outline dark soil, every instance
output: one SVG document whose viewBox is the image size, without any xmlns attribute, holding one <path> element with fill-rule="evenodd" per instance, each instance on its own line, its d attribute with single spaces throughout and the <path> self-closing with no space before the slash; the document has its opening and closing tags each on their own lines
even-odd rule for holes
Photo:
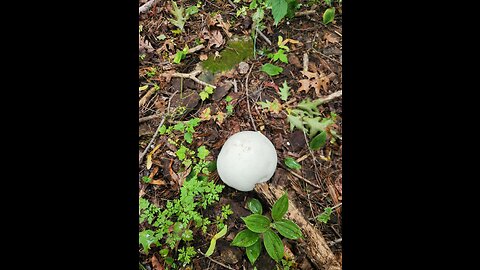
<svg viewBox="0 0 480 270">
<path fill-rule="evenodd" d="M 278 26 L 274 26 L 270 11 L 266 11 L 264 20 L 267 28 L 262 31 L 272 42 L 270 46 L 259 36 L 257 40 L 257 50 L 268 49 L 274 52 L 277 48 L 277 36 L 301 42 L 297 44 L 289 43 L 288 64 L 274 62 L 285 70 L 279 75 L 271 77 L 259 69 L 271 59 L 257 54 L 257 58 L 244 61 L 252 68 L 248 79 L 251 113 L 257 129 L 270 139 L 276 148 L 279 161 L 283 162 L 286 157 L 300 158 L 302 167 L 297 173 L 322 188 L 317 188 L 294 176 L 279 165 L 271 181 L 272 186 L 280 181 L 288 181 L 289 194 L 295 194 L 297 202 L 301 202 L 302 214 L 320 231 L 334 253 L 341 262 L 342 244 L 341 207 L 336 207 L 328 224 L 317 222 L 314 217 L 322 213 L 325 207 L 332 207 L 342 202 L 342 141 L 338 138 L 334 144 L 329 142 L 321 149 L 313 152 L 313 156 L 305 142 L 305 137 L 302 131 L 291 131 L 286 109 L 278 113 L 263 110 L 256 102 L 280 100 L 275 86 L 281 86 L 285 80 L 291 88 L 288 107 L 292 107 L 305 98 L 313 99 L 326 96 L 342 89 L 342 35 L 342 23 L 341 14 L 336 14 L 335 21 L 325 26 L 322 22 L 322 15 L 325 5 L 316 6 L 317 13 L 281 21 Z M 213 120 L 203 121 L 196 129 L 193 142 L 193 150 L 204 144 L 210 151 L 210 157 L 216 157 L 226 139 L 237 131 L 254 130 L 247 107 L 246 84 L 246 74 L 241 74 L 237 68 L 224 74 L 215 74 L 214 84 L 218 87 L 213 96 L 204 101 L 200 100 L 199 93 L 205 87 L 189 79 L 167 78 L 160 74 L 172 71 L 186 73 L 192 72 L 200 61 L 200 55 L 210 55 L 225 48 L 226 41 L 221 47 L 212 46 L 208 49 L 202 30 L 219 30 L 225 40 L 229 38 L 220 26 L 207 26 L 209 14 L 220 14 L 225 22 L 231 22 L 230 33 L 241 37 L 250 35 L 251 16 L 235 16 L 237 10 L 227 1 L 204 1 L 199 13 L 190 17 L 185 24 L 185 32 L 173 35 L 172 30 L 177 29 L 167 19 L 173 17 L 168 10 L 172 7 L 169 1 L 158 1 L 155 7 L 140 16 L 141 31 L 140 36 L 152 46 L 140 46 L 140 54 L 146 55 L 139 63 L 140 86 L 157 84 L 159 88 L 139 108 L 139 118 L 157 114 L 159 117 L 143 122 L 139 125 L 139 151 L 143 152 L 159 125 L 163 114 L 183 106 L 187 109 L 170 122 L 198 117 L 205 108 L 210 107 L 213 114 L 219 111 L 225 112 L 226 102 L 224 98 L 227 94 L 233 98 L 234 112 L 220 124 Z M 161 207 L 166 201 L 178 197 L 180 185 L 172 175 L 171 170 L 180 174 L 180 161 L 173 155 L 177 149 L 162 136 L 158 136 L 153 145 L 163 144 L 153 156 L 151 169 L 147 170 L 145 157 L 139 168 L 140 196 Z M 253 269 L 242 249 L 230 246 L 231 239 L 246 226 L 240 218 L 251 214 L 246 206 L 246 201 L 252 198 L 262 199 L 255 191 L 239 192 L 227 186 L 222 192 L 220 202 L 205 210 L 202 214 L 213 219 L 220 214 L 222 205 L 230 204 L 234 212 L 227 221 L 228 234 L 217 241 L 217 246 L 211 258 L 234 269 Z M 309 71 L 330 75 L 330 84 L 317 95 L 312 87 L 309 91 L 297 91 L 301 84 L 299 80 L 307 78 L 302 74 L 304 52 L 308 55 Z M 286 239 L 285 246 L 293 253 L 294 269 L 314 269 L 301 245 L 294 241 Z M 342 99 L 338 98 L 318 107 L 323 118 L 333 113 L 337 114 L 336 129 L 338 134 L 342 135 Z M 199 254 L 193 260 L 190 269 L 227 269 Z M 215 231 L 203 233 L 194 231 L 194 247 L 205 252 Z M 173 64 L 172 56 L 186 45 L 193 49 L 201 41 L 206 47 L 189 55 L 178 64 Z M 140 252 L 140 263 L 148 269 L 159 269 L 152 266 L 151 257 L 155 256 L 162 262 L 157 249 L 152 247 L 148 256 Z M 275 269 L 275 262 L 263 251 L 256 264 L 258 270 Z M 141 176 L 150 176 L 160 184 L 146 184 L 141 180 Z M 196 5 L 198 1 L 176 1 L 178 5 L 189 6 Z M 305 5 L 298 11 L 311 10 L 306 1 L 298 1 Z M 146 75 L 153 66 L 157 72 L 152 76 Z M 212 178 L 218 183 L 223 183 L 214 172 Z M 148 90 L 138 91 L 140 100 Z M 262 201 L 265 211 L 269 208 L 267 202 Z M 163 40 L 156 39 L 161 34 L 167 37 Z M 147 1 L 140 0 L 139 7 Z M 234 80 L 237 85 L 235 93 Z"/>
</svg>

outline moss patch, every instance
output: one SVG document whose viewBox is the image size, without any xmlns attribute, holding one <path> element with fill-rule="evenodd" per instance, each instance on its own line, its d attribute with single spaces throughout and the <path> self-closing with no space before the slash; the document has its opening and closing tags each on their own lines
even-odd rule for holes
<svg viewBox="0 0 480 270">
<path fill-rule="evenodd" d="M 220 53 L 220 57 L 215 58 L 213 54 L 209 55 L 208 59 L 203 62 L 202 66 L 205 70 L 209 71 L 214 74 L 218 72 L 226 71 L 232 69 L 237 64 L 249 58 L 253 57 L 253 42 L 251 38 L 240 38 L 236 37 L 228 41 L 225 48 Z"/>
</svg>

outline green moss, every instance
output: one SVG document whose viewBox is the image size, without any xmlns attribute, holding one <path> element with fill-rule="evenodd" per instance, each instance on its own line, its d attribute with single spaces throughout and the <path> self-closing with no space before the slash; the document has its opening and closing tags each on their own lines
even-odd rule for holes
<svg viewBox="0 0 480 270">
<path fill-rule="evenodd" d="M 253 57 L 253 42 L 251 38 L 234 38 L 227 42 L 225 49 L 220 52 L 220 56 L 215 59 L 214 54 L 209 55 L 208 59 L 202 63 L 202 67 L 206 70 L 214 74 L 218 72 L 226 71 L 232 69 L 237 64 L 249 58 Z"/>
</svg>

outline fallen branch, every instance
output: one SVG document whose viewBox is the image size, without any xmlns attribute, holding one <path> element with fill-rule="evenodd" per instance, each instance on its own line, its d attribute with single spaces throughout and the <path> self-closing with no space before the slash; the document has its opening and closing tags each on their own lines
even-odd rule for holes
<svg viewBox="0 0 480 270">
<path fill-rule="evenodd" d="M 330 101 L 334 99 L 342 96 L 342 90 L 340 90 L 338 91 L 333 93 L 323 98 L 321 98 L 322 100 L 322 104 L 323 104 Z"/>
<path fill-rule="evenodd" d="M 141 123 L 154 119 L 162 117 L 160 116 L 162 115 L 155 114 L 153 115 L 148 116 L 140 118 L 139 119 L 139 123 Z"/>
<path fill-rule="evenodd" d="M 297 240 L 304 243 L 306 254 L 314 265 L 316 269 L 335 270 L 341 270 L 342 268 L 341 263 L 337 261 L 334 255 L 321 233 L 321 232 L 308 222 L 300 211 L 294 199 L 291 199 L 289 204 L 288 217 L 302 228 L 303 235 L 308 236 L 303 239 Z M 266 183 L 261 183 L 256 185 L 255 190 L 259 196 L 263 197 L 271 206 L 283 195 L 286 190 L 285 184 L 273 186 Z"/>
<path fill-rule="evenodd" d="M 254 65 L 252 64 L 249 71 L 246 76 L 246 80 L 245 84 L 247 100 L 247 107 L 250 119 L 251 119 L 254 130 L 257 131 L 255 123 L 251 113 L 250 105 L 249 101 L 248 84 L 248 79 Z"/>
<path fill-rule="evenodd" d="M 294 16 L 297 17 L 305 16 L 310 15 L 312 15 L 318 13 L 316 10 L 308 10 L 306 11 L 296 12 Z"/>
<path fill-rule="evenodd" d="M 265 36 L 267 35 L 264 35 L 262 31 L 257 27 L 256 30 L 257 34 L 258 32 L 262 38 L 269 44 L 267 45 L 272 45 L 272 42 Z"/>
<path fill-rule="evenodd" d="M 143 13 L 149 10 L 158 0 L 151 0 L 149 1 L 140 7 L 139 8 L 139 14 Z"/>
<path fill-rule="evenodd" d="M 195 70 L 189 73 L 175 73 L 169 74 L 171 73 L 164 73 L 160 75 L 166 77 L 171 77 L 186 78 L 190 79 L 200 84 L 205 86 L 209 86 L 215 89 L 216 89 L 216 86 L 210 84 L 202 81 L 197 78 L 196 76 L 200 73 L 201 73 L 201 70 Z"/>
</svg>

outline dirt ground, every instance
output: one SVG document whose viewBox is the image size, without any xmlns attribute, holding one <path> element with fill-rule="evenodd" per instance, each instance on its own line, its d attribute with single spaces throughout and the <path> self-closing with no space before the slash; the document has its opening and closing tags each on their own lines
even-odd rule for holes
<svg viewBox="0 0 480 270">
<path fill-rule="evenodd" d="M 340 138 L 315 151 L 310 151 L 304 133 L 296 129 L 292 132 L 287 118 L 288 110 L 306 98 L 314 99 L 327 96 L 342 90 L 342 14 L 337 12 L 334 22 L 327 25 L 322 24 L 322 12 L 325 5 L 308 6 L 306 1 L 298 1 L 304 5 L 296 12 L 317 11 L 306 15 L 301 13 L 290 19 L 284 19 L 275 27 L 270 14 L 265 14 L 265 28 L 262 32 L 272 42 L 270 46 L 263 37 L 257 36 L 256 50 L 266 49 L 276 51 L 278 36 L 299 42 L 289 43 L 288 64 L 278 61 L 274 63 L 284 69 L 278 76 L 271 76 L 260 70 L 263 64 L 271 62 L 267 56 L 258 54 L 245 62 L 249 68 L 247 73 L 237 65 L 233 70 L 215 76 L 211 81 L 217 88 L 212 96 L 202 101 L 198 93 L 204 90 L 204 86 L 190 79 L 163 75 L 176 73 L 190 73 L 204 57 L 222 51 L 227 45 L 229 31 L 234 36 L 251 36 L 251 16 L 236 16 L 237 8 L 230 1 L 203 1 L 198 13 L 186 20 L 184 33 L 173 34 L 172 30 L 177 29 L 167 19 L 172 17 L 170 1 L 159 1 L 148 11 L 140 15 L 139 54 L 144 56 L 139 62 L 140 86 L 150 85 L 144 90 L 139 91 L 139 155 L 144 151 L 166 113 L 180 107 L 185 107 L 186 111 L 174 119 L 166 120 L 172 122 L 199 117 L 206 108 L 211 108 L 212 112 L 225 111 L 227 94 L 232 97 L 233 113 L 221 121 L 216 120 L 202 121 L 196 129 L 193 144 L 197 148 L 203 145 L 209 149 L 211 157 L 216 157 L 227 138 L 237 132 L 247 130 L 259 130 L 273 142 L 279 160 L 282 164 L 285 157 L 291 157 L 300 162 L 302 167 L 294 175 L 284 166 L 278 166 L 269 184 L 283 183 L 303 215 L 321 234 L 339 261 L 342 253 L 342 222 L 341 218 L 342 186 L 342 98 L 336 98 L 317 107 L 323 117 L 336 113 L 335 129 Z M 253 269 L 241 248 L 229 246 L 235 235 L 245 227 L 241 218 L 250 214 L 246 206 L 247 199 L 258 198 L 267 210 L 269 203 L 256 191 L 240 192 L 226 186 L 221 195 L 220 202 L 202 212 L 205 217 L 215 218 L 220 212 L 221 205 L 230 204 L 234 213 L 227 220 L 228 234 L 217 241 L 217 247 L 211 257 L 219 264 L 199 254 L 193 260 L 191 267 L 195 269 L 226 269 L 221 263 L 235 269 Z M 162 208 L 166 201 L 178 197 L 179 185 L 171 174 L 179 171 L 181 163 L 173 154 L 178 149 L 168 143 L 164 136 L 157 136 L 152 145 L 161 145 L 152 157 L 151 169 L 147 169 L 145 156 L 139 166 L 139 195 Z M 305 246 L 296 241 L 287 239 L 284 244 L 293 254 L 295 264 L 289 269 L 316 269 L 305 251 Z M 279 100 L 278 88 L 285 80 L 291 88 L 288 102 L 277 112 L 262 108 L 257 102 Z M 298 91 L 306 77 L 303 73 L 306 61 L 308 71 L 326 75 L 330 81 L 318 91 L 313 88 Z M 161 261 L 157 248 L 153 247 L 147 255 L 139 251 L 140 263 L 147 269 L 160 269 L 152 264 L 151 256 L 156 256 Z M 187 55 L 179 64 L 174 64 L 172 58 L 177 50 L 181 50 L 187 45 L 191 48 L 204 44 L 203 48 Z M 194 238 L 194 247 L 205 252 L 213 235 L 197 233 Z M 275 269 L 275 262 L 263 251 L 256 264 L 258 269 Z M 315 219 L 325 207 L 335 207 L 328 223 L 321 223 Z M 210 23 L 213 13 L 230 24 L 227 32 L 220 22 Z M 216 42 L 205 38 L 219 33 L 224 42 Z M 198 1 L 175 1 L 186 7 L 196 5 Z M 140 179 L 144 176 L 151 176 L 155 183 L 146 183 Z M 222 183 L 215 171 L 212 178 L 218 183 Z M 149 91 L 154 84 L 159 87 L 153 91 Z M 139 7 L 148 1 L 139 0 Z M 157 38 L 163 34 L 165 38 Z"/>
</svg>

